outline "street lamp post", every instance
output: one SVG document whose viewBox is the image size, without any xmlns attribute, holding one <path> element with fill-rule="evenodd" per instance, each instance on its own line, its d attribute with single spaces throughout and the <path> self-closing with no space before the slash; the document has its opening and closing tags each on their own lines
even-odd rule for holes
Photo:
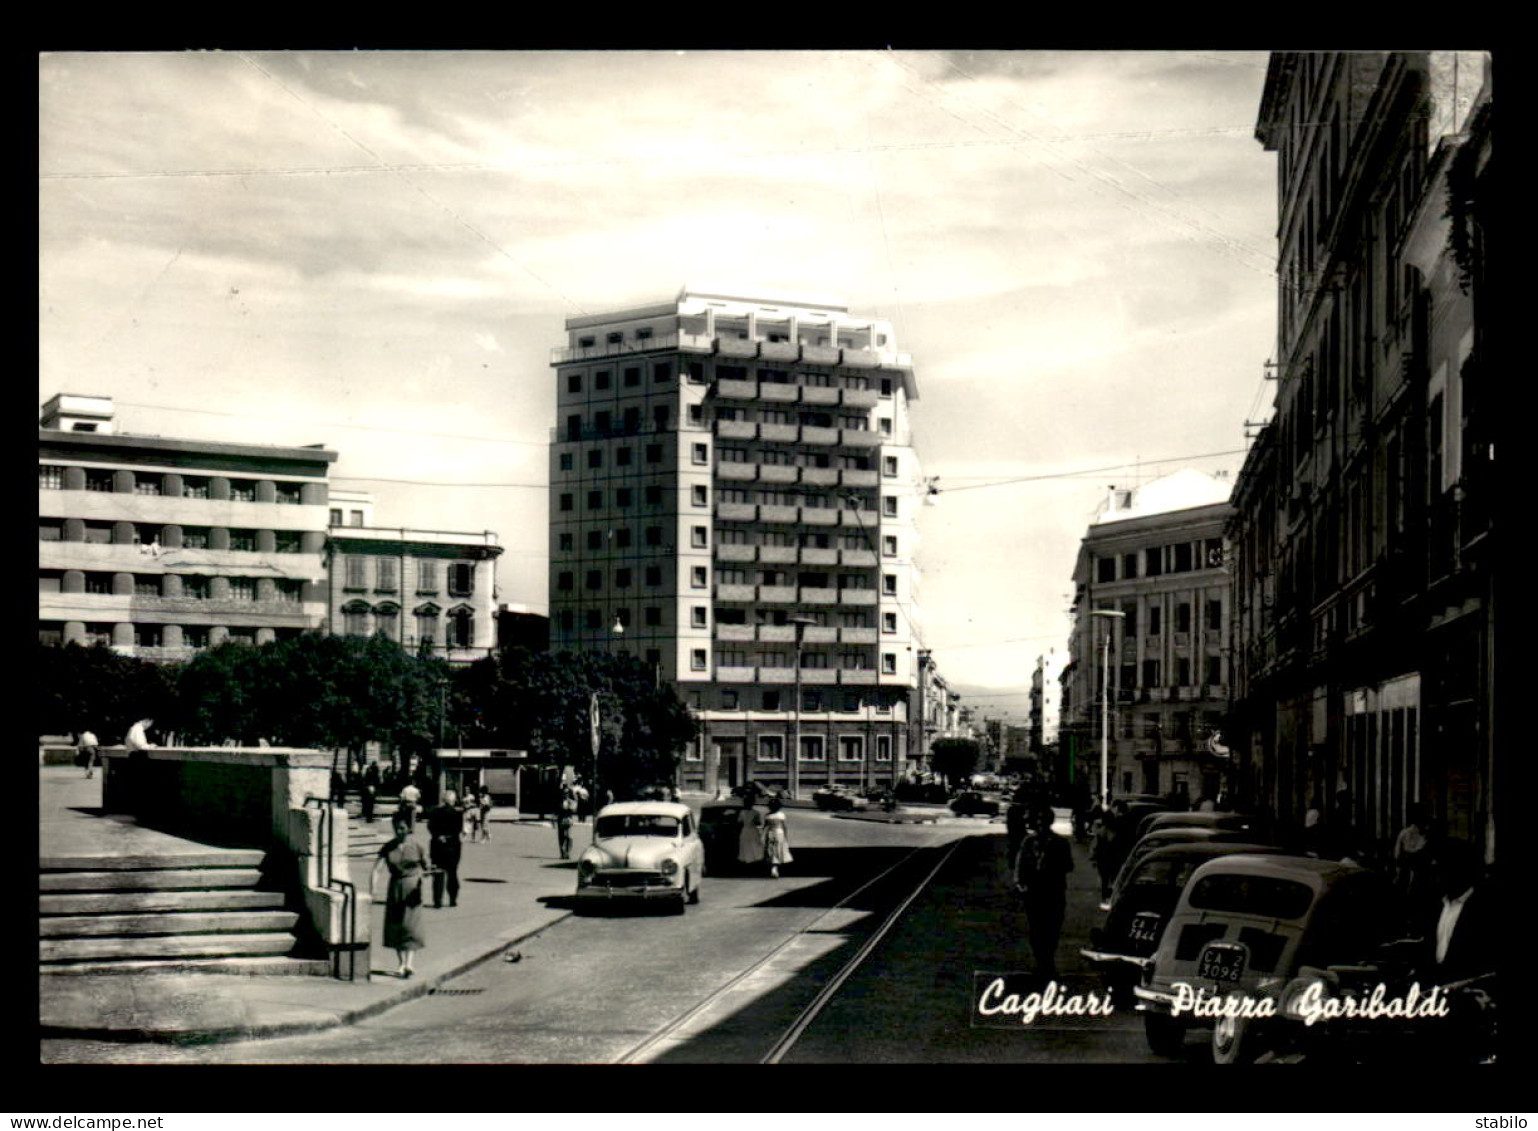
<svg viewBox="0 0 1538 1131">
<path fill-rule="evenodd" d="M 1109 804 L 1108 763 L 1109 683 L 1109 659 L 1111 636 L 1110 626 L 1108 624 L 1103 648 L 1102 711 L 1100 771 L 1100 801 L 1102 810 L 1107 809 Z M 1091 611 L 1091 616 L 1096 616 L 1125 619 L 1125 613 L 1119 610 L 1097 609 Z"/>
<path fill-rule="evenodd" d="M 793 741 L 794 745 L 789 764 L 788 787 L 791 799 L 799 798 L 800 779 L 799 774 L 802 698 L 801 671 L 804 630 L 807 625 L 816 623 L 812 618 L 804 616 L 795 616 L 787 619 L 795 626 L 795 674 L 793 715 L 794 723 Z"/>
</svg>

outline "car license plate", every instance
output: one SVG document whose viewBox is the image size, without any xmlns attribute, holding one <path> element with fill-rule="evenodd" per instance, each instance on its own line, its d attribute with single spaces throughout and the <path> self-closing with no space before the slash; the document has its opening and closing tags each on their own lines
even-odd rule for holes
<svg viewBox="0 0 1538 1131">
<path fill-rule="evenodd" d="M 1129 934 L 1131 939 L 1136 942 L 1152 944 L 1157 942 L 1161 921 L 1161 917 L 1155 914 L 1147 913 L 1141 913 L 1134 916 L 1129 927 Z"/>
<path fill-rule="evenodd" d="M 1205 948 L 1200 958 L 1198 968 L 1198 976 L 1222 982 L 1237 982 L 1244 972 L 1245 960 L 1245 953 L 1241 947 L 1216 943 Z"/>
</svg>

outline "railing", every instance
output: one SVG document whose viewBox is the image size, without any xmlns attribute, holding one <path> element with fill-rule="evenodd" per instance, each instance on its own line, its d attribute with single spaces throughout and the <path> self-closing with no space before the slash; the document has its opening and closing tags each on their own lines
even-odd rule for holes
<svg viewBox="0 0 1538 1131">
<path fill-rule="evenodd" d="M 319 818 L 317 838 L 318 886 L 341 893 L 343 900 L 342 920 L 343 936 L 337 945 L 331 947 L 332 976 L 341 979 L 342 952 L 347 953 L 348 971 L 347 980 L 355 981 L 357 977 L 358 932 L 357 927 L 358 903 L 356 886 L 352 882 L 338 878 L 332 873 L 335 808 L 331 797 L 307 796 L 304 802 L 305 809 L 315 802 Z"/>
</svg>

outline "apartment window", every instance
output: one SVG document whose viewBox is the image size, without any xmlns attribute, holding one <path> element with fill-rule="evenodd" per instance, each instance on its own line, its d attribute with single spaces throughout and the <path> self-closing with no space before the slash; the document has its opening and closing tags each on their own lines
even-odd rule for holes
<svg viewBox="0 0 1538 1131">
<path fill-rule="evenodd" d="M 603 450 L 594 448 L 587 452 L 587 465 L 591 470 L 603 467 Z"/>
<path fill-rule="evenodd" d="M 628 548 L 631 544 L 631 530 L 627 527 L 620 527 L 612 532 L 615 545 L 618 548 Z"/>
<path fill-rule="evenodd" d="M 599 371 L 594 374 L 594 386 L 595 390 L 606 390 L 610 388 L 611 382 L 611 373 L 608 371 Z"/>
<path fill-rule="evenodd" d="M 746 449 L 727 447 L 718 448 L 718 460 L 722 463 L 746 463 L 751 461 L 749 453 Z"/>
<path fill-rule="evenodd" d="M 230 499 L 233 501 L 254 502 L 256 498 L 256 486 L 254 481 L 246 480 L 230 480 Z"/>
<path fill-rule="evenodd" d="M 640 408 L 632 406 L 624 409 L 622 420 L 622 431 L 626 434 L 632 434 L 640 431 L 641 419 Z"/>
<path fill-rule="evenodd" d="M 648 606 L 643 608 L 643 622 L 646 626 L 653 627 L 660 627 L 662 622 L 661 615 L 661 607 Z"/>
<path fill-rule="evenodd" d="M 1141 686 L 1146 687 L 1156 687 L 1160 685 L 1161 665 L 1158 659 L 1148 659 L 1143 661 L 1143 676 Z"/>
<path fill-rule="evenodd" d="M 691 546 L 694 548 L 704 548 L 708 546 L 708 528 L 704 526 L 693 526 L 691 529 Z"/>
<path fill-rule="evenodd" d="M 882 512 L 885 517 L 898 517 L 898 501 L 897 496 L 883 496 Z"/>
<path fill-rule="evenodd" d="M 566 421 L 566 437 L 568 441 L 576 441 L 581 439 L 582 425 L 582 418 L 580 414 L 572 414 L 567 416 Z"/>
<path fill-rule="evenodd" d="M 895 653 L 882 653 L 881 668 L 882 674 L 892 675 L 897 673 L 897 658 Z"/>
<path fill-rule="evenodd" d="M 1163 547 L 1151 547 L 1144 550 L 1144 576 L 1149 577 L 1161 576 L 1163 572 Z"/>
<path fill-rule="evenodd" d="M 665 431 L 668 427 L 670 416 L 670 406 L 666 405 L 657 405 L 653 407 L 653 422 L 654 430 L 659 431 Z"/>
<path fill-rule="evenodd" d="M 659 526 L 649 526 L 645 528 L 645 542 L 647 546 L 660 546 L 662 543 L 663 528 Z"/>
<path fill-rule="evenodd" d="M 632 462 L 632 449 L 629 447 L 621 447 L 616 450 L 615 455 L 615 462 L 617 466 L 629 466 Z"/>
<path fill-rule="evenodd" d="M 595 551 L 602 548 L 603 537 L 601 532 L 597 530 L 589 530 L 586 534 L 585 538 L 586 548 L 590 551 Z"/>
<path fill-rule="evenodd" d="M 639 385 L 641 372 L 638 367 L 628 367 L 623 370 L 622 380 L 625 387 L 634 387 Z"/>
<path fill-rule="evenodd" d="M 653 380 L 657 383 L 664 383 L 670 381 L 672 377 L 672 369 L 671 364 L 665 363 L 660 363 L 653 366 Z"/>
<path fill-rule="evenodd" d="M 209 532 L 207 528 L 183 528 L 182 544 L 184 549 L 207 549 L 209 540 Z"/>
<path fill-rule="evenodd" d="M 708 486 L 704 485 L 693 485 L 691 492 L 691 500 L 693 506 L 702 507 L 708 506 L 709 501 L 708 496 Z"/>
<path fill-rule="evenodd" d="M 302 498 L 299 486 L 279 483 L 275 485 L 274 501 L 279 504 L 290 505 L 300 505 Z"/>
<path fill-rule="evenodd" d="M 229 582 L 229 595 L 231 599 L 239 601 L 254 601 L 256 597 L 256 582 L 254 578 L 240 577 L 230 577 Z"/>
<path fill-rule="evenodd" d="M 1175 632 L 1180 633 L 1189 633 L 1191 629 L 1192 611 L 1190 603 L 1182 602 L 1176 605 L 1176 623 Z"/>
<path fill-rule="evenodd" d="M 1098 557 L 1097 562 L 1097 581 L 1103 583 L 1116 581 L 1116 559 L 1112 557 Z"/>
<path fill-rule="evenodd" d="M 137 597 L 158 597 L 162 595 L 162 589 L 161 578 L 157 575 L 134 575 L 134 592 Z"/>
<path fill-rule="evenodd" d="M 574 631 L 575 619 L 573 610 L 561 610 L 559 620 L 560 627 L 563 632 L 569 632 Z"/>
<path fill-rule="evenodd" d="M 1209 632 L 1220 632 L 1222 625 L 1222 600 L 1209 600 L 1206 604 L 1206 627 Z"/>
<path fill-rule="evenodd" d="M 893 430 L 893 423 L 891 418 L 878 418 L 879 431 L 884 435 L 891 435 Z"/>
<path fill-rule="evenodd" d="M 113 526 L 109 523 L 98 523 L 92 522 L 85 525 L 84 536 L 84 541 L 89 544 L 111 544 L 113 535 Z"/>
<path fill-rule="evenodd" d="M 657 566 L 649 566 L 645 568 L 644 580 L 647 586 L 654 587 L 662 585 L 661 567 Z"/>
<path fill-rule="evenodd" d="M 379 591 L 395 591 L 397 587 L 397 561 L 392 558 L 379 558 L 378 563 L 378 570 L 375 588 Z"/>
<path fill-rule="evenodd" d="M 878 735 L 875 739 L 875 762 L 892 762 L 892 735 Z"/>
<path fill-rule="evenodd" d="M 702 404 L 692 403 L 687 406 L 687 416 L 688 420 L 691 425 L 702 425 L 704 421 L 704 412 Z"/>
<path fill-rule="evenodd" d="M 341 526 L 343 514 L 342 510 L 337 508 L 333 508 L 329 510 L 328 522 L 331 526 L 336 527 Z"/>
<path fill-rule="evenodd" d="M 574 498 L 571 493 L 562 493 L 559 497 L 559 510 L 563 512 L 569 512 L 573 510 Z"/>
<path fill-rule="evenodd" d="M 558 576 L 558 589 L 562 591 L 569 591 L 573 589 L 574 585 L 574 573 L 571 571 L 561 571 Z"/>
<path fill-rule="evenodd" d="M 615 617 L 616 623 L 622 628 L 629 628 L 632 622 L 629 608 L 621 608 L 616 610 Z"/>
<path fill-rule="evenodd" d="M 63 489 L 64 470 L 62 466 L 41 465 L 39 469 L 39 489 Z"/>
<path fill-rule="evenodd" d="M 758 746 L 758 761 L 783 762 L 784 758 L 785 738 L 779 735 L 760 735 Z"/>
<path fill-rule="evenodd" d="M 882 631 L 885 633 L 896 633 L 898 628 L 897 619 L 897 614 L 894 612 L 882 612 Z"/>
<path fill-rule="evenodd" d="M 691 656 L 691 670 L 700 671 L 707 670 L 708 654 L 706 649 L 693 649 L 690 654 Z"/>
<path fill-rule="evenodd" d="M 574 372 L 567 374 L 567 391 L 570 393 L 580 393 L 582 390 L 582 377 L 580 373 Z"/>
<path fill-rule="evenodd" d="M 229 549 L 235 551 L 242 551 L 251 552 L 257 550 L 257 541 L 255 531 L 251 530 L 229 530 Z"/>
<path fill-rule="evenodd" d="M 559 536 L 559 550 L 568 552 L 574 550 L 574 536 L 572 532 L 562 532 Z"/>
<path fill-rule="evenodd" d="M 598 570 L 587 570 L 585 576 L 585 586 L 589 591 L 602 589 L 602 571 Z"/>
<path fill-rule="evenodd" d="M 569 471 L 573 470 L 574 462 L 572 453 L 561 453 L 559 457 L 559 469 L 562 471 Z M 334 525 L 340 521 L 340 512 L 332 512 L 336 517 Z"/>
<path fill-rule="evenodd" d="M 692 445 L 692 461 L 696 464 L 707 464 L 709 461 L 709 449 L 707 444 L 701 443 L 696 443 Z"/>
<path fill-rule="evenodd" d="M 1224 563 L 1223 544 L 1220 538 L 1206 539 L 1204 546 L 1204 559 L 1206 568 L 1222 568 Z"/>
<path fill-rule="evenodd" d="M 192 575 L 194 576 L 184 576 L 182 582 L 182 595 L 183 599 L 206 600 L 210 595 L 210 582 L 208 577 Z"/>
<path fill-rule="evenodd" d="M 589 491 L 587 494 L 587 509 L 592 510 L 597 510 L 602 508 L 602 491 Z"/>
<path fill-rule="evenodd" d="M 644 488 L 644 495 L 645 503 L 649 506 L 659 506 L 662 502 L 662 488 L 658 485 L 649 485 Z"/>
<path fill-rule="evenodd" d="M 597 630 L 603 628 L 601 613 L 595 609 L 589 609 L 584 611 L 584 625 L 587 630 Z"/>
<path fill-rule="evenodd" d="M 1205 656 L 1205 667 L 1204 682 L 1210 686 L 1218 686 L 1223 685 L 1222 656 Z"/>
<path fill-rule="evenodd" d="M 1130 640 L 1137 636 L 1138 622 L 1138 606 L 1134 603 L 1126 603 L 1122 605 L 1123 619 L 1123 640 Z"/>
<path fill-rule="evenodd" d="M 39 542 L 58 542 L 63 540 L 63 520 L 54 518 L 39 518 Z"/>
<path fill-rule="evenodd" d="M 631 488 L 617 488 L 615 497 L 616 507 L 621 509 L 631 507 L 633 499 L 633 492 Z"/>
<path fill-rule="evenodd" d="M 761 705 L 761 709 L 765 711 L 779 711 L 781 708 L 781 693 L 778 691 L 764 691 L 762 694 Z"/>
<path fill-rule="evenodd" d="M 349 636 L 365 636 L 369 634 L 369 612 L 368 607 L 360 602 L 355 602 L 348 605 L 343 609 L 344 633 Z"/>
<path fill-rule="evenodd" d="M 856 735 L 840 735 L 838 741 L 838 761 L 843 762 L 860 762 L 864 760 L 864 750 L 863 737 Z"/>
<path fill-rule="evenodd" d="M 885 456 L 883 459 L 883 476 L 891 478 L 898 476 L 898 459 L 894 456 Z"/>
<path fill-rule="evenodd" d="M 474 578 L 475 572 L 474 565 L 470 563 L 454 563 L 449 568 L 448 592 L 454 596 L 472 596 L 474 591 Z"/>
<path fill-rule="evenodd" d="M 1175 682 L 1177 686 L 1184 687 L 1191 685 L 1191 663 L 1188 657 L 1176 657 L 1176 677 Z"/>
<path fill-rule="evenodd" d="M 135 476 L 134 493 L 138 495 L 149 496 L 160 496 L 162 492 L 162 485 L 160 479 L 156 476 L 146 475 Z"/>
<path fill-rule="evenodd" d="M 1173 545 L 1173 555 L 1172 572 L 1188 572 L 1194 568 L 1193 543 L 1186 542 Z"/>
<path fill-rule="evenodd" d="M 800 756 L 803 762 L 825 762 L 824 738 L 818 734 L 809 736 L 802 736 Z M 814 700 L 815 693 L 810 693 L 808 697 L 809 702 Z"/>
<path fill-rule="evenodd" d="M 367 558 L 357 555 L 350 555 L 346 558 L 345 581 L 345 587 L 358 589 L 367 587 Z"/>
<path fill-rule="evenodd" d="M 616 588 L 628 588 L 632 582 L 632 570 L 628 568 L 620 568 L 615 571 L 614 580 L 614 584 Z"/>
<path fill-rule="evenodd" d="M 691 585 L 695 588 L 706 588 L 708 585 L 708 567 L 700 566 L 691 567 Z"/>
<path fill-rule="evenodd" d="M 85 489 L 89 491 L 104 492 L 112 492 L 114 488 L 114 477 L 111 471 L 99 469 L 85 469 Z"/>
<path fill-rule="evenodd" d="M 1161 635 L 1161 616 L 1162 610 L 1160 606 L 1156 605 L 1151 605 L 1148 610 L 1148 634 L 1151 636 L 1157 636 Z"/>
<path fill-rule="evenodd" d="M 595 414 L 594 421 L 594 430 L 601 434 L 607 434 L 612 431 L 611 414 L 609 411 L 600 411 Z"/>
<path fill-rule="evenodd" d="M 898 591 L 897 576 L 893 574 L 883 574 L 883 594 L 891 596 L 896 596 Z"/>
<path fill-rule="evenodd" d="M 1122 555 L 1122 577 L 1125 579 L 1135 579 L 1137 576 L 1137 554 L 1134 552 Z"/>
<path fill-rule="evenodd" d="M 645 461 L 648 463 L 657 463 L 662 461 L 662 446 L 659 444 L 647 444 L 645 447 Z"/>
</svg>

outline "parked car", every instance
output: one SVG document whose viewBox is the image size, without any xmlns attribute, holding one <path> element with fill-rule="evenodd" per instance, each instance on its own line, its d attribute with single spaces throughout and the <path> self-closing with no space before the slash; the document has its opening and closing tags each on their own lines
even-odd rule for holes
<svg viewBox="0 0 1538 1131">
<path fill-rule="evenodd" d="M 818 809 L 833 811 L 863 811 L 869 807 L 868 799 L 856 795 L 839 786 L 832 786 L 815 790 L 812 795 L 814 803 Z"/>
<path fill-rule="evenodd" d="M 1113 883 L 1110 898 L 1101 905 L 1101 910 L 1108 910 L 1128 877 L 1142 859 L 1156 849 L 1183 843 L 1255 843 L 1255 835 L 1242 831 L 1174 826 L 1155 830 L 1138 840 L 1129 851 L 1122 864 Z"/>
<path fill-rule="evenodd" d="M 1390 938 L 1404 920 L 1395 891 L 1383 876 L 1354 864 L 1300 856 L 1234 853 L 1203 863 L 1191 876 L 1134 993 L 1150 1047 L 1158 1055 L 1177 1056 L 1189 1027 L 1212 1026 L 1212 1060 L 1221 1064 L 1250 1061 L 1267 1046 L 1267 1012 L 1276 1013 L 1285 988 L 1301 967 L 1351 962 Z M 1205 1017 L 1191 1008 L 1202 999 L 1219 1010 Z"/>
<path fill-rule="evenodd" d="M 958 816 L 982 816 L 997 817 L 1001 810 L 1000 800 L 996 797 L 989 796 L 977 791 L 963 791 L 950 804 L 951 811 Z"/>
<path fill-rule="evenodd" d="M 675 903 L 677 912 L 683 913 L 685 903 L 699 902 L 700 882 L 706 867 L 704 847 L 696 829 L 693 812 L 682 803 L 648 801 L 616 803 L 603 808 L 595 819 L 593 842 L 578 858 L 576 895 L 580 903 L 640 900 L 662 900 Z"/>
<path fill-rule="evenodd" d="M 1256 815 L 1233 812 L 1169 811 L 1154 811 L 1146 814 L 1139 823 L 1136 836 L 1140 838 L 1155 830 L 1176 827 L 1205 828 L 1250 832 L 1262 837 L 1269 837 L 1272 831 L 1268 820 Z"/>
<path fill-rule="evenodd" d="M 1089 945 L 1081 949 L 1080 954 L 1096 968 L 1115 999 L 1121 1004 L 1129 1004 L 1144 966 L 1151 958 L 1187 881 L 1199 866 L 1214 858 L 1239 853 L 1281 853 L 1279 848 L 1257 844 L 1201 841 L 1173 845 L 1149 851 L 1129 874 L 1125 884 L 1112 901 L 1102 925 L 1091 928 Z"/>
<path fill-rule="evenodd" d="M 741 826 L 740 819 L 744 807 L 739 800 L 708 801 L 701 805 L 698 818 L 698 834 L 703 844 L 707 872 L 717 874 L 732 871 L 737 864 Z"/>
</svg>

